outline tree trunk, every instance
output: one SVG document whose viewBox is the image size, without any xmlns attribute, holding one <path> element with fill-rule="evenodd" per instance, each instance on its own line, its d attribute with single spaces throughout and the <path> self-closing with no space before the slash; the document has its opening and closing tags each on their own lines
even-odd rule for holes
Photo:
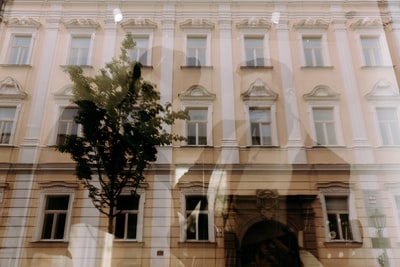
<svg viewBox="0 0 400 267">
<path fill-rule="evenodd" d="M 109 209 L 108 220 L 108 233 L 113 234 L 114 230 L 114 206 L 115 205 L 111 204 L 109 208 L 110 210 Z M 110 202 L 112 203 L 114 202 Z"/>
</svg>

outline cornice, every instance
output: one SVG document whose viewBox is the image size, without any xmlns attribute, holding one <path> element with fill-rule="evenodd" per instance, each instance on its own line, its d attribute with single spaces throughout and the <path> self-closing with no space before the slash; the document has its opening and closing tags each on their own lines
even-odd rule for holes
<svg viewBox="0 0 400 267">
<path fill-rule="evenodd" d="M 80 19 L 75 18 L 75 19 L 64 20 L 62 21 L 66 28 L 70 29 L 71 28 L 77 28 L 96 29 L 100 27 L 100 26 L 99 22 L 93 19 L 79 18 Z"/>
<path fill-rule="evenodd" d="M 157 28 L 157 23 L 149 19 L 145 19 L 138 17 L 140 18 L 134 19 L 129 19 L 124 21 L 120 23 L 121 27 L 126 30 L 131 29 L 153 29 Z"/>
<path fill-rule="evenodd" d="M 33 28 L 37 29 L 40 28 L 41 24 L 40 22 L 35 19 L 31 18 L 24 17 L 20 18 L 15 17 L 7 19 L 3 22 L 9 27 L 18 28 Z"/>
</svg>

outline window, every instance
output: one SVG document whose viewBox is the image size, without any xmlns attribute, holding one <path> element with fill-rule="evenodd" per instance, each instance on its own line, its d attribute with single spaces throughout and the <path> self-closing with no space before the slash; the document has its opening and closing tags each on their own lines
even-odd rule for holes
<svg viewBox="0 0 400 267">
<path fill-rule="evenodd" d="M 138 221 L 140 195 L 120 195 L 117 200 L 117 212 L 122 212 L 116 216 L 115 221 L 115 229 L 114 233 L 116 239 L 121 239 L 126 240 L 130 239 L 135 240 L 137 239 Z"/>
<path fill-rule="evenodd" d="M 16 107 L 0 107 L 0 144 L 10 144 L 14 126 L 14 123 L 16 115 Z"/>
<path fill-rule="evenodd" d="M 193 195 L 189 196 L 186 196 L 185 224 L 186 234 L 186 241 L 204 241 L 209 240 L 208 217 L 208 203 L 207 196 L 202 195 L 196 196 L 198 195 Z"/>
<path fill-rule="evenodd" d="M 65 238 L 66 232 L 66 223 L 70 200 L 70 195 L 46 195 L 44 214 L 43 225 L 41 237 L 42 240 L 61 240 Z"/>
<path fill-rule="evenodd" d="M 72 204 L 74 201 L 74 191 L 79 185 L 75 183 L 59 182 L 43 182 L 45 183 L 39 183 L 41 190 L 36 226 L 37 225 L 34 237 L 34 241 L 67 241 L 72 213 Z"/>
<path fill-rule="evenodd" d="M 377 118 L 382 142 L 383 145 L 400 145 L 400 131 L 399 127 L 400 125 L 397 112 L 397 108 L 391 107 L 380 107 L 376 109 Z"/>
<path fill-rule="evenodd" d="M 74 120 L 75 116 L 77 115 L 78 109 L 77 107 L 67 107 L 65 108 L 64 108 L 59 119 L 58 124 L 57 139 L 56 143 L 59 145 L 63 144 L 65 142 L 66 136 L 71 135 L 78 135 L 80 132 L 80 127 Z"/>
<path fill-rule="evenodd" d="M 89 36 L 73 36 L 71 39 L 70 52 L 68 64 L 71 65 L 89 65 L 89 51 L 91 44 L 91 37 Z"/>
<path fill-rule="evenodd" d="M 331 240 L 352 240 L 353 238 L 350 222 L 348 203 L 348 196 L 326 196 L 325 201 L 327 213 L 329 232 L 329 236 Z"/>
<path fill-rule="evenodd" d="M 313 115 L 314 125 L 316 136 L 317 145 L 336 145 L 337 143 L 334 116 L 333 108 L 327 107 L 312 108 Z"/>
<path fill-rule="evenodd" d="M 197 67 L 202 66 L 206 66 L 207 64 L 206 60 L 207 38 L 206 36 L 188 36 L 187 39 L 187 44 L 186 65 L 189 66 L 195 66 Z"/>
<path fill-rule="evenodd" d="M 322 41 L 320 36 L 303 36 L 302 40 L 303 44 L 304 53 L 305 65 L 309 67 L 324 66 L 323 57 Z"/>
<path fill-rule="evenodd" d="M 371 36 L 361 36 L 360 39 L 361 41 L 362 51 L 364 59 L 364 64 L 367 66 L 376 66 L 383 65 L 382 54 L 382 50 L 381 50 L 379 37 Z"/>
<path fill-rule="evenodd" d="M 264 60 L 264 38 L 262 37 L 245 37 L 244 40 L 245 58 L 246 66 L 253 67 L 259 66 L 263 66 L 265 65 Z"/>
<path fill-rule="evenodd" d="M 354 197 L 351 192 L 350 183 L 337 182 L 331 181 L 333 182 L 321 183 L 317 183 L 317 185 L 320 190 L 320 194 L 324 220 L 325 222 L 325 238 L 326 242 L 362 242 L 356 211 Z"/>
<path fill-rule="evenodd" d="M 140 62 L 143 66 L 147 66 L 150 65 L 149 62 L 148 58 L 149 42 L 149 38 L 146 36 L 137 36 L 139 37 L 134 37 L 135 45 L 135 47 L 129 51 L 129 55 L 131 60 L 133 61 Z"/>
<path fill-rule="evenodd" d="M 249 111 L 250 117 L 250 121 L 251 135 L 252 145 L 272 145 L 271 126 L 271 110 L 268 108 L 250 108 Z"/>
<path fill-rule="evenodd" d="M 181 189 L 181 204 L 180 221 L 181 231 L 180 242 L 215 242 L 214 217 L 214 208 L 215 194 L 214 189 L 204 187 L 204 184 L 194 182 L 192 183 L 179 183 L 178 185 Z"/>
<path fill-rule="evenodd" d="M 21 65 L 28 64 L 29 60 L 30 53 L 32 40 L 32 35 L 14 35 L 12 38 L 9 57 L 8 60 L 8 64 L 12 64 Z"/>
<path fill-rule="evenodd" d="M 187 123 L 187 141 L 188 145 L 207 145 L 207 116 L 208 112 L 206 108 L 192 108 L 188 110 L 188 111 L 190 119 Z"/>
</svg>

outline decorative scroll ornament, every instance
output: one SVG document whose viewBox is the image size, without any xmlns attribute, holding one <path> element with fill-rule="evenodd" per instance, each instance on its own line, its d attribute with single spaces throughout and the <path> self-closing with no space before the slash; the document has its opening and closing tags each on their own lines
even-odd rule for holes
<svg viewBox="0 0 400 267">
<path fill-rule="evenodd" d="M 276 209 L 278 208 L 279 202 L 279 195 L 277 190 L 267 189 L 260 189 L 256 191 L 257 202 L 257 206 L 260 210 L 261 215 L 265 217 L 267 219 L 271 219 L 275 217 Z"/>
</svg>

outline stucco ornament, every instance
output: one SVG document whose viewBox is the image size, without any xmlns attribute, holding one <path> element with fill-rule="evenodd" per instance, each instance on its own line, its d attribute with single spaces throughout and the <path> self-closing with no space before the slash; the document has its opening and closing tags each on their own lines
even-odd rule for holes
<svg viewBox="0 0 400 267">
<path fill-rule="evenodd" d="M 276 209 L 278 208 L 279 200 L 279 195 L 277 190 L 267 189 L 260 189 L 256 191 L 257 202 L 257 206 L 260 210 L 261 215 L 265 217 L 267 219 L 271 219 L 275 217 Z"/>
</svg>

